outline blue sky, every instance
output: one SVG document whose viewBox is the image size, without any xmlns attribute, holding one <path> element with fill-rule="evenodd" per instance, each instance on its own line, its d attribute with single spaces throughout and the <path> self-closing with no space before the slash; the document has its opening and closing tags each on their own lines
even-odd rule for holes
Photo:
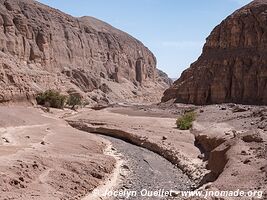
<svg viewBox="0 0 267 200">
<path fill-rule="evenodd" d="M 201 53 L 205 40 L 214 27 L 235 10 L 250 2 L 250 0 L 67 0 L 40 0 L 38 1 L 61 10 L 74 16 L 92 16 L 109 23 L 115 27 L 127 32 L 141 41 L 155 54 L 158 62 L 158 67 L 167 73 L 171 78 L 177 78 L 183 70 L 190 66 L 190 64 L 196 60 Z"/>
</svg>

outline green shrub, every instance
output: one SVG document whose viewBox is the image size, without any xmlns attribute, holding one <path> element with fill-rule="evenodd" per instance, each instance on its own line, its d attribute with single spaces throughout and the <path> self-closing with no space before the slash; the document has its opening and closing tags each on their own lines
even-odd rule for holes
<svg viewBox="0 0 267 200">
<path fill-rule="evenodd" d="M 42 93 L 38 94 L 36 98 L 37 104 L 42 105 L 47 107 L 58 108 L 62 109 L 64 106 L 66 100 L 66 96 L 65 96 L 61 94 L 57 91 L 53 90 L 48 90 Z"/>
<path fill-rule="evenodd" d="M 73 108 L 70 109 L 75 109 L 76 104 L 77 105 L 81 105 L 82 103 L 82 98 L 80 94 L 76 93 L 72 94 L 70 94 L 67 101 L 67 104 Z"/>
<path fill-rule="evenodd" d="M 195 112 L 191 111 L 192 112 L 188 112 L 186 113 L 182 116 L 178 118 L 177 117 L 176 124 L 178 129 L 183 130 L 187 130 L 191 128 L 192 126 L 193 121 L 195 120 L 195 116 L 196 116 Z"/>
</svg>

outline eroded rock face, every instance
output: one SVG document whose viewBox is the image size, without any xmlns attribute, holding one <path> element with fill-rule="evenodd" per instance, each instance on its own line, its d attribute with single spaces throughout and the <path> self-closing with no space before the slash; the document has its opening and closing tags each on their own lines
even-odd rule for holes
<svg viewBox="0 0 267 200">
<path fill-rule="evenodd" d="M 59 11 L 31 0 L 0 0 L 0 75 L 1 79 L 0 84 L 0 102 L 29 97 L 39 91 L 52 88 L 64 91 L 70 88 L 73 88 L 86 95 L 90 92 L 98 89 L 101 85 L 101 79 L 119 83 L 127 81 L 130 84 L 144 87 L 147 83 L 154 83 L 154 91 L 158 88 L 162 88 L 162 84 L 158 84 L 156 78 L 158 75 L 156 68 L 156 60 L 153 54 L 139 41 L 127 34 L 105 23 L 94 18 L 88 17 L 75 18 Z M 164 87 L 168 86 L 164 83 Z"/>
<path fill-rule="evenodd" d="M 162 101 L 167 101 L 175 98 L 177 102 L 199 104 L 206 104 L 228 102 L 232 102 L 248 104 L 267 104 L 267 0 L 256 0 L 248 5 L 238 10 L 228 17 L 219 25 L 214 29 L 208 38 L 203 50 L 202 54 L 196 62 L 192 64 L 190 68 L 184 71 L 179 79 L 169 89 L 165 91 Z"/>
</svg>

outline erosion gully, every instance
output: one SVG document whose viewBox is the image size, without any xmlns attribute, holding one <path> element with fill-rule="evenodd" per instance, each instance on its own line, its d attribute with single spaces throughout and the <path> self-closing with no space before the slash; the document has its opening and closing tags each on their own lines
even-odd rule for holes
<svg viewBox="0 0 267 200">
<path fill-rule="evenodd" d="M 126 196 L 122 197 L 111 197 L 107 199 L 126 199 L 137 200 L 171 199 L 179 199 L 179 196 L 175 197 L 168 196 L 162 197 L 149 196 L 149 194 L 142 196 L 142 194 L 145 194 L 144 189 L 150 192 L 162 190 L 168 191 L 171 190 L 181 191 L 186 190 L 190 190 L 190 186 L 192 183 L 188 177 L 178 168 L 170 162 L 164 158 L 157 154 L 153 152 L 143 148 L 126 142 L 120 139 L 115 138 L 108 136 L 100 135 L 104 138 L 108 140 L 112 143 L 113 147 L 117 152 L 121 154 L 122 158 L 124 161 L 122 167 L 126 173 L 124 174 L 120 174 L 120 182 L 114 190 L 121 191 L 125 190 L 130 191 L 137 191 L 137 195 L 132 195 L 127 198 Z M 144 193 L 140 194 L 142 190 Z"/>
</svg>

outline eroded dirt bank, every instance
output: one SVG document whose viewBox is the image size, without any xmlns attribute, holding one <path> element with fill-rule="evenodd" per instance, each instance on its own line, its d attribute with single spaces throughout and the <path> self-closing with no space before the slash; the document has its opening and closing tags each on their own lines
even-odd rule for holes
<svg viewBox="0 0 267 200">
<path fill-rule="evenodd" d="M 191 182 L 185 174 L 174 165 L 162 157 L 150 151 L 113 138 L 103 138 L 87 132 L 80 131 L 71 127 L 63 120 L 64 116 L 72 115 L 77 113 L 69 110 L 61 110 L 51 109 L 49 113 L 45 112 L 39 108 L 15 106 L 4 106 L 0 108 L 1 121 L 0 122 L 1 129 L 0 130 L 1 137 L 0 146 L 1 151 L 0 164 L 0 180 L 1 200 L 18 199 L 26 200 L 31 199 L 37 200 L 42 199 L 56 200 L 79 199 L 102 199 L 97 196 L 90 195 L 93 190 L 101 188 L 111 190 L 129 189 L 140 192 L 143 188 L 153 192 L 158 189 L 173 190 L 185 190 L 191 187 Z M 113 153 L 118 151 L 122 154 L 120 159 L 115 161 Z M 112 154 L 106 154 L 105 150 L 107 146 L 112 150 Z M 142 197 L 142 199 L 154 199 L 154 197 Z M 140 195 L 135 198 L 140 200 Z M 122 165 L 122 159 L 126 160 Z M 111 145 L 115 146 L 115 150 Z"/>
<path fill-rule="evenodd" d="M 187 105 L 173 104 L 175 105 L 165 107 L 161 105 L 153 106 L 134 105 L 128 106 L 116 106 L 104 109 L 94 110 L 87 108 L 75 112 L 66 110 L 62 111 L 58 110 L 46 113 L 39 109 L 27 107 L 11 106 L 0 107 L 0 132 L 1 136 L 0 145 L 1 152 L 0 161 L 0 179 L 1 199 L 53 199 L 80 199 L 110 177 L 115 165 L 115 159 L 103 153 L 107 144 L 106 140 L 88 132 L 98 133 L 120 138 L 129 142 L 146 148 L 160 155 L 178 166 L 183 172 L 189 176 L 192 182 L 191 187 L 202 185 L 199 189 L 208 190 L 257 190 L 264 191 L 265 199 L 267 182 L 266 175 L 267 168 L 266 145 L 267 117 L 266 107 L 246 106 L 229 104 L 198 107 Z M 180 131 L 175 126 L 175 117 L 187 110 L 194 110 L 197 114 L 197 119 L 194 123 L 193 129 L 189 131 Z M 122 150 L 129 158 L 131 151 L 129 146 L 129 152 Z M 86 131 L 85 132 L 74 129 L 67 124 Z M 126 183 L 127 188 L 135 185 Z M 141 159 L 140 163 L 148 163 Z M 116 139 L 111 139 L 116 145 Z M 239 199 L 252 199 L 243 197 Z M 222 198 L 228 200 L 232 198 Z"/>
<path fill-rule="evenodd" d="M 194 124 L 192 132 L 196 138 L 196 142 L 202 147 L 203 153 L 203 160 L 207 160 L 207 167 L 211 172 L 205 177 L 205 181 L 212 181 L 212 184 L 207 184 L 202 187 L 211 190 L 237 190 L 237 189 L 245 191 L 261 191 L 263 194 L 261 198 L 266 200 L 267 196 L 267 180 L 266 176 L 267 168 L 267 106 L 252 106 L 229 104 L 224 105 L 218 105 L 201 107 L 196 111 L 199 112 L 197 120 Z M 260 197 L 238 197 L 234 199 L 255 199 Z"/>
<path fill-rule="evenodd" d="M 122 139 L 130 143 L 143 147 L 160 155 L 168 160 L 177 166 L 197 184 L 203 177 L 208 172 L 205 168 L 205 163 L 198 157 L 201 153 L 199 149 L 194 144 L 195 140 L 194 135 L 189 132 L 191 131 L 180 131 L 175 126 L 175 118 L 165 117 L 164 118 L 155 116 L 151 117 L 149 113 L 147 116 L 137 116 L 136 113 L 131 117 L 131 108 L 128 109 L 129 115 L 116 113 L 113 112 L 113 108 L 107 108 L 109 109 L 98 110 L 84 109 L 74 115 L 65 118 L 71 126 L 84 131 L 102 134 Z M 115 112 L 118 112 L 117 107 Z"/>
<path fill-rule="evenodd" d="M 118 153 L 120 153 L 124 162 L 122 164 L 122 170 L 120 173 L 120 181 L 118 185 L 112 190 L 117 191 L 136 191 L 136 194 L 132 194 L 128 199 L 135 200 L 140 200 L 138 199 L 147 200 L 161 199 L 163 200 L 168 199 L 172 199 L 168 195 L 160 197 L 154 196 L 150 196 L 151 192 L 162 191 L 172 191 L 190 190 L 192 184 L 190 180 L 181 170 L 161 156 L 146 149 L 128 143 L 119 139 L 107 136 L 101 136 L 110 141 Z M 127 196 L 123 197 L 116 197 L 113 199 L 127 199 Z M 106 199 L 111 199 L 110 197 Z"/>
<path fill-rule="evenodd" d="M 187 174 L 198 186 L 203 186 L 199 189 L 210 190 L 233 190 L 238 189 L 246 191 L 251 190 L 261 190 L 266 196 L 266 169 L 267 165 L 266 158 L 266 107 L 234 105 L 234 104 L 208 106 L 202 107 L 177 105 L 167 108 L 156 106 L 143 106 L 117 107 L 95 111 L 86 109 L 75 115 L 67 118 L 67 121 L 73 126 L 79 129 L 120 138 L 135 144 L 146 148 L 159 154 L 175 164 Z M 180 131 L 175 128 L 175 117 L 185 110 L 194 110 L 197 114 L 197 118 L 191 131 Z M 252 199 L 243 197 L 239 199 Z"/>
</svg>

